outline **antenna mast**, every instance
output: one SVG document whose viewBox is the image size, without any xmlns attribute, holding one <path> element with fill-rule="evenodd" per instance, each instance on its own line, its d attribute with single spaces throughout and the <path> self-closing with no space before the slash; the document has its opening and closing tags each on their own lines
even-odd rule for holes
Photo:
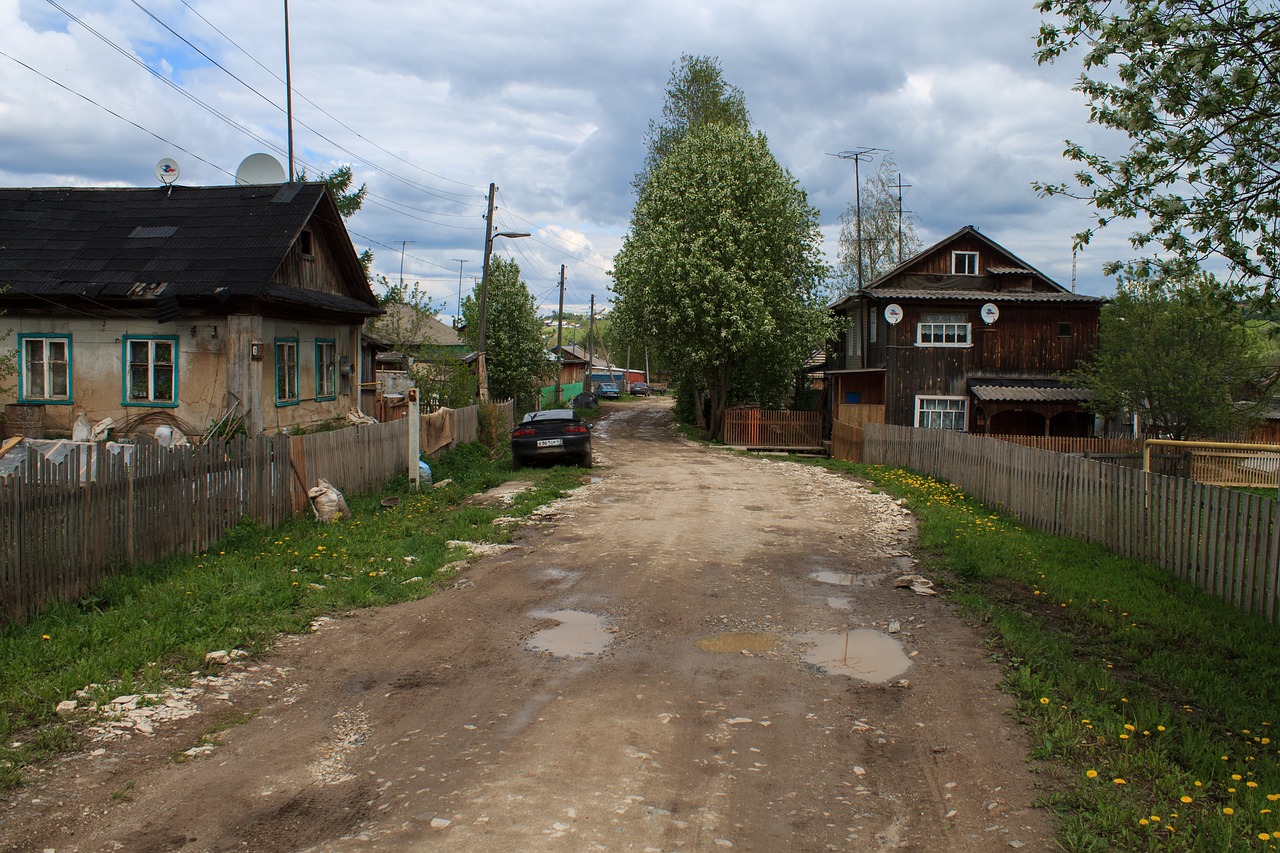
<svg viewBox="0 0 1280 853">
<path fill-rule="evenodd" d="M 286 75 L 286 100 L 288 151 L 288 183 L 294 182 L 296 176 L 294 154 L 291 74 L 289 24 L 288 0 L 284 0 L 284 24 Z"/>
</svg>

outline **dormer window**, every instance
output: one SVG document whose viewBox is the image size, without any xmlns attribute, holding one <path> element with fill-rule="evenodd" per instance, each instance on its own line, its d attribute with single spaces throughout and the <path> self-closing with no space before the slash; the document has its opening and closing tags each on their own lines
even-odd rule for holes
<svg viewBox="0 0 1280 853">
<path fill-rule="evenodd" d="M 952 275 L 978 275 L 978 253 L 965 251 L 952 251 Z"/>
</svg>

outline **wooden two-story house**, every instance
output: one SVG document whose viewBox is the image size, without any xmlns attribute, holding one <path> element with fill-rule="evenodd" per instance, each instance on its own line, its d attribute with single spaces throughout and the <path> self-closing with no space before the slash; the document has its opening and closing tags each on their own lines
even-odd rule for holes
<svg viewBox="0 0 1280 853">
<path fill-rule="evenodd" d="M 1060 377 L 1089 357 L 1097 345 L 1100 298 L 1072 293 L 969 225 L 962 229 L 831 305 L 843 328 L 825 372 L 835 418 L 847 422 L 880 421 L 891 424 L 961 430 L 987 434 L 1092 436 L 1095 417 L 1085 409 L 1086 393 L 1063 382 Z"/>
</svg>

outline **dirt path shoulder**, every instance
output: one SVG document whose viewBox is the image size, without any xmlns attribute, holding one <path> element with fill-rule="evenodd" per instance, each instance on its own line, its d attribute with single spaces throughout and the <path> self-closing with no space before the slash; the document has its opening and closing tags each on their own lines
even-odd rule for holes
<svg viewBox="0 0 1280 853">
<path fill-rule="evenodd" d="M 911 567 L 912 519 L 894 501 L 820 469 L 736 455 L 683 442 L 672 428 L 667 398 L 615 406 L 596 431 L 597 476 L 525 529 L 516 548 L 476 561 L 455 587 L 421 601 L 323 622 L 312 635 L 285 638 L 268 660 L 228 666 L 227 678 L 196 688 L 196 715 L 125 731 L 55 765 L 1 805 L 0 851 L 395 851 L 948 850 L 1050 849 L 1048 816 L 1028 805 L 1036 794 L 1022 735 L 980 638 L 941 600 L 892 586 Z"/>
</svg>

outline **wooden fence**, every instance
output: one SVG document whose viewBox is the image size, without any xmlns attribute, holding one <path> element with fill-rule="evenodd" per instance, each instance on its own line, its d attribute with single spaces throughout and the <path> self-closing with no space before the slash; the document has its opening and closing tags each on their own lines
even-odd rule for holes
<svg viewBox="0 0 1280 853">
<path fill-rule="evenodd" d="M 954 484 L 991 507 L 999 507 L 1029 527 L 1102 545 L 1113 552 L 1161 567 L 1225 601 L 1274 622 L 1280 621 L 1277 593 L 1280 582 L 1280 504 L 1268 498 L 1186 480 L 953 431 L 868 424 L 865 430 L 865 456 L 868 463 L 910 468 Z"/>
<path fill-rule="evenodd" d="M 1128 438 L 1079 438 L 1075 437 L 1007 435 L 993 434 L 988 437 L 998 440 L 1061 453 L 1078 454 L 1088 456 L 1099 454 L 1130 454 L 1142 452 L 1142 440 Z"/>
<path fill-rule="evenodd" d="M 322 477 L 347 494 L 376 489 L 408 466 L 408 420 L 402 420 L 303 436 L 265 435 L 203 445 L 166 448 L 146 438 L 131 446 L 129 455 L 108 453 L 93 445 L 74 446 L 60 464 L 21 447 L 11 451 L 28 454 L 14 474 L 0 479 L 0 626 L 22 620 L 50 602 L 76 600 L 120 568 L 155 561 L 176 553 L 199 553 L 209 549 L 244 517 L 274 528 L 287 518 L 310 510 L 306 492 Z M 476 440 L 478 408 L 457 409 L 453 445 Z M 499 434 L 510 426 L 513 408 L 509 402 L 492 407 Z"/>
<path fill-rule="evenodd" d="M 817 451 L 823 449 L 822 434 L 822 413 L 751 408 L 737 408 L 727 410 L 724 415 L 723 441 L 726 445 L 748 449 Z"/>
</svg>

